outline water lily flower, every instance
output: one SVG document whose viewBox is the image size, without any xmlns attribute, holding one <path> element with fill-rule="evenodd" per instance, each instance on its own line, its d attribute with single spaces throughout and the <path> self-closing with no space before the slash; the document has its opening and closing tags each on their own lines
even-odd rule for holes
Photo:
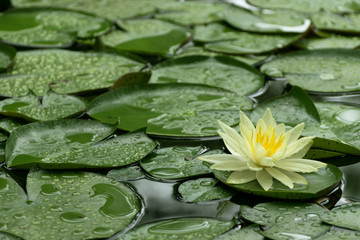
<svg viewBox="0 0 360 240">
<path fill-rule="evenodd" d="M 304 156 L 310 148 L 313 142 L 313 137 L 303 137 L 299 139 L 301 133 L 304 127 L 304 123 L 299 124 L 290 130 L 286 132 L 284 124 L 277 124 L 271 113 L 270 109 L 266 109 L 263 117 L 258 120 L 255 128 L 249 118 L 242 112 L 240 112 L 240 131 L 241 135 L 234 129 L 220 121 L 218 122 L 222 130 L 219 134 L 222 138 L 227 148 L 231 154 L 217 154 L 199 157 L 198 160 L 214 163 L 210 168 L 225 171 L 234 171 L 227 180 L 227 183 L 234 184 L 241 184 L 256 180 L 266 192 L 273 186 L 273 178 L 292 189 L 295 183 L 308 185 L 307 181 L 303 176 L 297 173 L 304 173 L 317 172 L 318 168 L 325 167 L 325 163 L 313 160 L 303 159 Z"/>
</svg>

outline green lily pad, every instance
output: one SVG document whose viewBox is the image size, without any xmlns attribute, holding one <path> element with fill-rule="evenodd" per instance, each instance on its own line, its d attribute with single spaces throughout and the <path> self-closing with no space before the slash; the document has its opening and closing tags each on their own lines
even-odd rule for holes
<svg viewBox="0 0 360 240">
<path fill-rule="evenodd" d="M 360 33 L 359 26 L 360 28 L 360 14 L 356 13 L 339 14 L 327 12 L 318 12 L 311 15 L 311 18 L 316 29 L 320 30 L 321 31 L 328 31 L 344 33 L 351 33 L 356 34 Z"/>
<path fill-rule="evenodd" d="M 253 225 L 246 226 L 239 229 L 231 230 L 225 233 L 214 238 L 214 240 L 237 240 L 242 239 L 261 240 L 265 240 L 264 236 L 259 233 L 260 229 L 259 230 L 259 225 L 255 224 L 251 224 Z"/>
<path fill-rule="evenodd" d="M 255 180 L 248 183 L 242 184 L 227 184 L 226 181 L 228 179 L 232 172 L 225 171 L 213 170 L 213 172 L 218 179 L 229 186 L 243 192 L 250 193 L 255 195 L 278 198 L 287 199 L 311 199 L 323 196 L 324 195 L 329 192 L 336 187 L 339 183 L 341 179 L 342 175 L 341 171 L 336 167 L 330 164 L 325 167 L 320 169 L 315 173 L 306 173 L 301 175 L 307 179 L 309 185 L 295 184 L 292 190 L 275 179 L 273 186 L 268 191 L 264 191 L 260 184 Z"/>
<path fill-rule="evenodd" d="M 127 233 L 116 238 L 118 240 L 143 239 L 141 240 L 165 240 L 169 239 L 176 240 L 190 240 L 194 239 L 211 240 L 216 236 L 230 229 L 235 225 L 235 221 L 222 221 L 213 219 L 203 218 L 181 218 L 175 219 L 165 220 L 157 222 L 151 223 L 137 227 L 131 230 Z"/>
<path fill-rule="evenodd" d="M 146 172 L 155 177 L 161 179 L 173 179 L 182 178 L 207 174 L 213 171 L 205 165 L 200 161 L 197 160 L 197 156 L 203 151 L 206 150 L 202 147 L 188 147 L 174 146 L 176 147 L 171 147 L 159 149 L 156 150 L 140 161 L 140 165 Z"/>
<path fill-rule="evenodd" d="M 262 66 L 261 71 L 265 74 L 271 77 L 285 77 L 291 85 L 299 86 L 309 91 L 324 92 L 347 92 L 360 90 L 359 79 L 358 81 L 359 72 L 358 68 L 355 67 L 359 61 L 360 57 L 360 50 L 350 49 L 334 49 L 330 50 L 326 49 L 317 49 L 319 50 L 305 51 L 299 51 L 287 53 L 273 59 Z"/>
<path fill-rule="evenodd" d="M 224 11 L 224 15 L 225 21 L 235 28 L 246 31 L 266 33 L 305 33 L 310 26 L 310 20 L 303 14 L 294 11 L 288 10 L 276 9 L 278 10 L 272 10 L 252 11 L 236 7 L 229 7 Z"/>
<path fill-rule="evenodd" d="M 0 131 L 0 142 L 5 141 L 9 138 L 8 137 L 5 133 L 1 133 Z"/>
<path fill-rule="evenodd" d="M 27 178 L 27 195 L 21 187 L 14 180 L 4 173 L 0 175 L 2 193 L 0 196 L 2 204 L 0 220 L 4 227 L 2 231 L 8 233 L 27 239 L 62 239 L 106 238 L 126 228 L 133 220 L 140 209 L 140 204 L 138 199 L 131 189 L 120 183 L 98 174 L 82 172 L 52 172 L 41 170 L 31 170 Z"/>
<path fill-rule="evenodd" d="M 6 147 L 6 154 L 7 166 L 17 168 L 28 169 L 35 164 L 39 164 L 42 168 L 53 169 L 84 168 L 98 168 L 115 167 L 127 165 L 142 159 L 156 147 L 156 143 L 150 139 L 142 132 L 137 132 L 116 136 L 103 141 L 100 141 L 107 137 L 115 130 L 113 126 L 93 121 L 75 120 L 69 120 L 51 121 L 28 124 L 18 128 L 10 134 Z"/>
<path fill-rule="evenodd" d="M 4 240 L 22 240 L 24 239 L 17 236 L 3 232 L 0 232 L 0 238 Z"/>
<path fill-rule="evenodd" d="M 73 116 L 85 110 L 86 106 L 86 101 L 78 97 L 66 95 L 58 94 L 50 91 L 41 99 L 40 99 L 32 93 L 30 93 L 23 97 L 19 97 L 11 98 L 0 101 L 0 113 L 7 116 L 18 117 L 23 118 L 30 121 L 38 121 L 55 120 Z"/>
<path fill-rule="evenodd" d="M 114 89 L 123 87 L 128 86 L 132 86 L 136 85 L 147 84 L 151 77 L 151 72 L 149 71 L 145 71 L 147 72 L 139 72 L 129 73 L 124 75 L 117 80 L 114 84 L 111 89 L 113 90 Z"/>
<path fill-rule="evenodd" d="M 317 38 L 313 37 L 309 38 L 303 38 L 299 40 L 299 41 L 295 43 L 296 46 L 305 49 L 310 50 L 326 48 L 358 48 L 360 45 L 360 37 L 354 36 L 348 36 L 336 34 L 331 34 L 330 36 L 322 38 Z"/>
<path fill-rule="evenodd" d="M 113 169 L 108 172 L 107 177 L 114 179 L 118 181 L 128 181 L 137 180 L 142 178 L 145 176 L 143 172 L 139 166 L 128 166 L 130 167 L 126 167 L 118 169 Z"/>
<path fill-rule="evenodd" d="M 235 191 L 220 184 L 219 185 L 219 180 L 212 178 L 200 178 L 195 180 L 189 180 L 183 183 L 179 186 L 178 190 L 182 197 L 186 202 L 197 202 L 208 201 L 218 199 L 228 198 L 235 195 Z"/>
<path fill-rule="evenodd" d="M 312 203 L 281 202 L 270 202 L 268 203 L 261 203 L 252 208 L 245 206 L 241 206 L 241 216 L 248 220 L 268 227 L 260 233 L 271 239 L 293 239 L 292 236 L 297 236 L 297 239 L 313 239 L 318 236 L 323 234 L 329 230 L 331 226 L 322 223 L 321 215 L 327 214 L 328 211 L 324 208 Z"/>
<path fill-rule="evenodd" d="M 133 17 L 147 15 L 155 12 L 158 6 L 177 0 L 137 0 L 135 5 L 133 0 L 101 0 L 97 1 L 89 0 L 79 0 L 75 1 L 71 0 L 39 0 L 35 1 L 31 0 L 11 0 L 13 7 L 32 7 L 36 6 L 47 7 L 58 7 L 77 10 L 92 13 L 107 19 L 114 20 Z"/>
<path fill-rule="evenodd" d="M 292 10 L 304 12 L 317 12 L 321 11 L 334 12 L 351 12 L 360 10 L 360 6 L 357 1 L 349 0 L 338 1 L 336 0 L 326 0 L 328 1 L 320 0 L 294 0 L 290 1 L 284 0 L 274 0 L 270 1 L 264 0 L 247 0 L 250 4 L 264 8 L 271 8 L 269 9 L 276 8 L 274 9 L 281 8 L 292 9 Z"/>
<path fill-rule="evenodd" d="M 241 95 L 245 95 L 254 92 L 264 85 L 264 77 L 254 68 L 232 58 L 221 56 L 210 57 L 204 56 L 187 56 L 166 61 L 157 65 L 152 68 L 152 76 L 149 83 L 174 83 L 179 82 L 204 84 L 212 86 L 220 86 L 224 88 L 235 92 Z"/>
<path fill-rule="evenodd" d="M 2 130 L 8 133 L 10 133 L 16 129 L 17 128 L 25 124 L 26 123 L 22 120 L 14 118 L 2 118 L 4 119 L 0 119 L 0 130 Z"/>
<path fill-rule="evenodd" d="M 164 56 L 168 56 L 173 55 L 177 48 L 188 39 L 188 30 L 184 28 L 174 24 L 159 20 L 153 19 L 138 19 L 134 20 L 122 21 L 120 25 L 125 31 L 117 30 L 113 31 L 110 33 L 101 37 L 102 42 L 107 46 L 121 50 L 142 54 L 158 54 Z"/>
<path fill-rule="evenodd" d="M 127 73 L 140 70 L 144 64 L 138 59 L 131 56 L 114 52 L 78 52 L 58 49 L 60 50 L 38 50 L 18 52 L 15 65 L 6 75 L 1 75 L 0 88 L 0 95 L 11 96 L 26 96 L 31 89 L 37 96 L 44 96 L 49 88 L 58 93 L 74 93 L 111 87 L 118 78 Z"/>
<path fill-rule="evenodd" d="M 322 159 L 333 158 L 343 156 L 346 154 L 337 152 L 331 151 L 329 151 L 321 149 L 315 149 L 313 148 L 309 150 L 304 157 L 306 159 Z M 325 159 L 324 161 L 326 161 Z"/>
<path fill-rule="evenodd" d="M 1 40 L 16 45 L 38 47 L 60 47 L 69 46 L 78 38 L 92 38 L 100 35 L 111 29 L 112 25 L 110 21 L 98 17 L 83 13 L 59 9 L 31 8 L 29 9 L 15 9 L 5 12 L 0 15 L 0 30 Z"/>
<path fill-rule="evenodd" d="M 222 21 L 223 17 L 222 12 L 227 8 L 227 4 L 217 2 L 195 1 L 183 1 L 181 2 L 176 2 L 163 5 L 159 7 L 161 11 L 155 15 L 156 18 L 184 25 L 191 25 Z"/>
<path fill-rule="evenodd" d="M 0 44 L 0 72 L 1 72 L 7 69 L 12 63 L 16 55 L 16 49 L 10 46 L 2 44 Z"/>
<path fill-rule="evenodd" d="M 346 229 L 336 228 L 333 227 L 333 228 L 323 235 L 315 239 L 318 240 L 336 240 L 340 239 L 345 240 L 359 240 L 360 238 L 360 232 L 358 231 L 354 231 Z"/>
<path fill-rule="evenodd" d="M 5 150 L 6 142 L 0 142 L 0 163 L 4 162 L 5 160 Z"/>
<path fill-rule="evenodd" d="M 277 35 L 267 35 L 254 33 L 242 32 L 231 28 L 223 24 L 218 23 L 214 23 L 208 25 L 196 26 L 194 32 L 194 40 L 198 41 L 207 42 L 211 42 L 204 45 L 207 50 L 218 52 L 232 54 L 257 54 L 271 51 L 282 48 L 287 46 L 298 39 L 301 36 L 297 34 L 283 35 L 275 34 Z"/>
<path fill-rule="evenodd" d="M 349 203 L 332 209 L 330 213 L 321 216 L 324 222 L 340 227 L 342 227 L 354 230 L 360 231 L 360 203 Z"/>
<path fill-rule="evenodd" d="M 177 114 L 181 116 L 196 115 L 197 112 L 222 110 L 231 111 L 251 108 L 251 103 L 247 98 L 241 97 L 237 94 L 223 89 L 208 86 L 191 84 L 149 84 L 144 86 L 125 87 L 108 92 L 94 99 L 88 108 L 88 114 L 92 117 L 100 121 L 107 123 L 115 123 L 120 119 L 118 128 L 130 131 L 146 127 L 157 118 L 165 113 L 173 116 Z M 179 125 L 166 129 L 165 135 L 186 136 L 192 133 L 182 133 L 180 128 L 187 125 L 189 121 L 179 121 Z M 214 128 L 212 132 L 206 132 L 207 136 L 214 136 L 218 134 Z M 151 132 L 153 134 L 161 135 L 164 133 L 160 129 L 157 133 Z M 210 114 L 207 116 L 221 116 L 221 114 Z M 203 136 L 203 133 L 197 136 Z M 212 122 L 216 122 L 215 118 Z"/>
</svg>

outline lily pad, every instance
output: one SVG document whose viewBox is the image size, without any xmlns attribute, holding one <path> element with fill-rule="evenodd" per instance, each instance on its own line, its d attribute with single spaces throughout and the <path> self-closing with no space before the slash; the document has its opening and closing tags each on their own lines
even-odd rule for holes
<svg viewBox="0 0 360 240">
<path fill-rule="evenodd" d="M 18 128 L 12 132 L 6 146 L 6 154 L 7 166 L 17 168 L 28 169 L 38 163 L 42 168 L 53 169 L 86 168 L 98 168 L 115 167 L 127 165 L 142 159 L 156 147 L 156 143 L 150 139 L 142 132 L 135 132 L 117 136 L 101 141 L 108 136 L 115 130 L 115 126 L 100 123 L 95 121 L 79 120 L 69 120 L 51 121 L 28 124 Z"/>
<path fill-rule="evenodd" d="M 274 9 L 281 8 L 292 9 L 292 10 L 304 12 L 317 12 L 321 11 L 334 12 L 351 12 L 360 10 L 360 6 L 358 2 L 351 0 L 345 0 L 341 1 L 333 0 L 294 0 L 290 1 L 284 0 L 274 0 L 270 1 L 264 0 L 247 0 L 250 4 L 264 8 L 271 8 L 269 9 L 276 8 Z"/>
<path fill-rule="evenodd" d="M 225 21 L 232 26 L 236 28 L 241 30 L 253 32 L 268 33 L 305 33 L 310 26 L 311 21 L 303 14 L 295 11 L 278 9 L 276 10 L 263 10 L 253 11 L 244 9 L 237 7 L 228 7 L 224 12 Z"/>
<path fill-rule="evenodd" d="M 73 116 L 85 110 L 86 106 L 86 101 L 78 97 L 66 95 L 58 94 L 50 91 L 41 99 L 32 93 L 30 93 L 23 97 L 19 97 L 11 98 L 0 101 L 0 113 L 4 115 L 23 118 L 30 121 L 38 121 L 55 120 Z"/>
<path fill-rule="evenodd" d="M 120 22 L 120 26 L 126 31 L 116 30 L 110 33 L 101 37 L 102 42 L 107 46 L 121 50 L 142 54 L 158 54 L 164 56 L 168 56 L 173 55 L 176 50 L 181 44 L 187 40 L 189 34 L 187 29 L 171 23 L 155 19 L 139 19 Z"/>
<path fill-rule="evenodd" d="M 128 240 L 132 239 L 153 240 L 166 240 L 170 239 L 175 240 L 190 240 L 195 239 L 210 240 L 224 232 L 230 229 L 235 225 L 235 221 L 222 221 L 213 219 L 203 218 L 181 218 L 175 219 L 165 220 L 157 222 L 151 223 L 137 227 L 131 230 L 127 233 L 115 239 L 120 240 Z"/>
<path fill-rule="evenodd" d="M 5 150 L 6 142 L 0 142 L 0 163 L 4 162 L 5 160 Z"/>
<path fill-rule="evenodd" d="M 14 59 L 16 55 L 16 49 L 10 46 L 2 44 L 0 44 L 0 72 L 4 71 L 5 70 L 10 66 Z"/>
<path fill-rule="evenodd" d="M 145 158 L 140 161 L 140 165 L 146 172 L 155 177 L 161 179 L 173 179 L 182 178 L 207 174 L 213 171 L 201 162 L 197 160 L 197 156 L 206 149 L 200 146 L 196 147 L 186 147 L 176 146 L 166 148 L 158 149 L 151 153 Z"/>
<path fill-rule="evenodd" d="M 317 49 L 319 50 L 305 51 L 300 51 L 292 52 L 281 55 L 262 65 L 261 70 L 263 73 L 271 77 L 285 77 L 291 85 L 299 86 L 309 91 L 322 92 L 347 92 L 360 90 L 359 79 L 359 71 L 356 66 L 360 58 L 360 50 L 354 49 L 334 49 L 330 50 L 326 49 Z"/>
<path fill-rule="evenodd" d="M 111 29 L 112 25 L 110 21 L 98 17 L 83 13 L 59 9 L 32 8 L 28 9 L 15 9 L 5 12 L 0 15 L 0 30 L 1 40 L 8 43 L 21 46 L 40 47 L 60 47 L 69 46 L 78 38 L 92 38 L 100 35 Z"/>
<path fill-rule="evenodd" d="M 138 85 L 145 84 L 147 84 L 151 77 L 151 72 L 149 71 L 145 71 L 147 72 L 139 72 L 129 73 L 124 75 L 117 80 L 114 84 L 111 89 L 121 88 L 121 87 Z"/>
<path fill-rule="evenodd" d="M 340 239 L 345 240 L 359 240 L 360 238 L 360 232 L 358 231 L 354 231 L 346 229 L 337 228 L 333 227 L 333 228 L 323 235 L 315 239 L 318 240 L 336 240 Z"/>
<path fill-rule="evenodd" d="M 330 213 L 321 216 L 324 222 L 340 227 L 342 227 L 354 230 L 360 231 L 360 203 L 349 203 L 332 209 Z"/>
<path fill-rule="evenodd" d="M 100 121 L 107 123 L 115 123 L 120 119 L 118 128 L 131 131 L 149 126 L 153 120 L 165 113 L 173 116 L 177 114 L 181 116 L 196 115 L 197 112 L 222 110 L 231 111 L 242 109 L 251 109 L 251 103 L 247 98 L 241 97 L 237 94 L 223 89 L 208 86 L 191 84 L 149 84 L 145 86 L 140 86 L 126 87 L 114 90 L 95 98 L 88 108 L 88 114 L 92 117 Z M 181 133 L 181 128 L 189 122 L 184 120 L 181 125 L 166 129 L 166 135 L 174 134 L 176 136 L 182 135 L 187 136 L 192 133 Z M 214 130 L 205 134 L 208 136 L 214 136 L 218 133 Z M 157 133 L 151 132 L 153 134 L 161 135 L 164 133 L 160 129 Z M 219 116 L 219 114 L 215 114 L 211 116 Z M 203 133 L 197 136 L 203 136 Z M 212 122 L 216 122 L 215 118 Z"/>
<path fill-rule="evenodd" d="M 5 133 L 0 132 L 0 142 L 5 141 L 9 138 L 8 137 Z"/>
<path fill-rule="evenodd" d="M 253 225 L 246 226 L 239 229 L 231 230 L 221 235 L 214 238 L 214 240 L 237 240 L 242 239 L 261 240 L 265 240 L 265 237 L 258 232 L 260 232 L 259 225 L 255 224 L 251 224 Z"/>
<path fill-rule="evenodd" d="M 299 41 L 295 43 L 296 46 L 305 49 L 310 50 L 326 48 L 351 48 L 349 49 L 358 48 L 360 45 L 360 37 L 356 36 L 348 36 L 336 34 L 331 34 L 330 36 L 322 38 L 317 38 L 313 37 L 309 38 L 303 38 L 299 40 Z"/>
<path fill-rule="evenodd" d="M 115 52 L 78 52 L 58 49 L 60 50 L 38 50 L 18 52 L 15 64 L 11 70 L 0 78 L 0 95 L 11 96 L 26 96 L 31 89 L 37 96 L 44 96 L 49 88 L 58 93 L 74 93 L 111 87 L 118 78 L 127 73 L 140 70 L 143 66 L 143 62 L 138 59 L 131 56 Z"/>
<path fill-rule="evenodd" d="M 235 195 L 235 191 L 221 184 L 219 184 L 219 180 L 212 178 L 200 178 L 195 180 L 189 180 L 183 183 L 179 186 L 178 190 L 182 197 L 186 202 L 197 202 L 208 201 L 218 199 L 228 198 Z"/>
<path fill-rule="evenodd" d="M 254 68 L 232 58 L 221 56 L 210 57 L 204 56 L 187 56 L 166 61 L 157 65 L 152 68 L 152 76 L 149 83 L 174 83 L 179 82 L 205 84 L 212 86 L 220 86 L 224 88 L 235 92 L 241 95 L 245 95 L 254 92 L 264 85 L 264 77 Z"/>
<path fill-rule="evenodd" d="M 52 172 L 41 170 L 31 170 L 27 178 L 27 195 L 21 187 L 11 178 L 6 173 L 1 173 L 0 177 L 2 189 L 1 199 L 2 205 L 0 220 L 6 227 L 1 230 L 8 233 L 27 239 L 57 239 L 61 238 L 65 239 L 106 238 L 126 228 L 133 220 L 140 209 L 140 204 L 138 199 L 131 189 L 120 183 L 95 173 L 77 172 Z"/>
<path fill-rule="evenodd" d="M 10 133 L 16 129 L 17 128 L 25 124 L 26 123 L 22 120 L 14 118 L 2 118 L 4 119 L 0 119 L 0 130 L 2 130 L 8 133 Z"/>
<path fill-rule="evenodd" d="M 108 172 L 107 177 L 114 179 L 118 181 L 128 181 L 137 180 L 142 178 L 145 176 L 140 167 L 138 166 L 128 166 L 130 167 L 126 167 L 118 169 L 113 169 Z"/>
<path fill-rule="evenodd" d="M 331 151 L 329 151 L 321 149 L 317 149 L 313 148 L 309 150 L 304 157 L 306 159 L 326 159 L 324 160 L 325 162 L 327 158 L 333 158 L 343 156 L 346 154 L 337 152 Z"/>
<path fill-rule="evenodd" d="M 360 33 L 359 26 L 360 28 L 360 14 L 358 13 L 353 13 L 339 14 L 327 12 L 318 12 L 311 15 L 311 18 L 316 29 L 323 31 L 328 31 L 344 33 L 351 33 L 356 34 Z"/>
<path fill-rule="evenodd" d="M 229 177 L 232 172 L 225 171 L 213 170 L 215 177 L 224 183 L 231 187 L 243 192 L 250 193 L 256 195 L 276 198 L 289 199 L 313 199 L 324 195 L 329 192 L 337 186 L 341 180 L 342 174 L 340 169 L 330 164 L 325 167 L 319 169 L 317 173 L 312 173 L 300 174 L 308 180 L 308 185 L 294 184 L 293 190 L 291 189 L 276 180 L 274 182 L 273 186 L 268 191 L 264 191 L 260 184 L 255 180 L 248 183 L 242 184 L 227 184 L 226 181 Z"/>
<path fill-rule="evenodd" d="M 155 15 L 156 18 L 184 25 L 191 25 L 222 21 L 223 17 L 222 12 L 227 8 L 227 4 L 217 2 L 195 1 L 183 1 L 181 2 L 176 2 L 163 5 L 159 6 L 160 12 Z"/>
</svg>

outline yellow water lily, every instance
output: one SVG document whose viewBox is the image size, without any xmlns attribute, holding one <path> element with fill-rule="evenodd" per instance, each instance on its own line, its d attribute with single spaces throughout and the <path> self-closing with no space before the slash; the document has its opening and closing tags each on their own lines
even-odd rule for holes
<svg viewBox="0 0 360 240">
<path fill-rule="evenodd" d="M 297 126 L 286 132 L 284 124 L 277 124 L 271 113 L 270 109 L 266 109 L 263 117 L 258 120 L 255 128 L 249 118 L 242 112 L 240 112 L 240 131 L 241 135 L 234 129 L 220 121 L 218 122 L 222 130 L 218 132 L 231 154 L 217 154 L 199 157 L 198 160 L 214 163 L 210 168 L 225 171 L 234 171 L 227 180 L 227 183 L 234 184 L 241 184 L 256 180 L 266 192 L 273 186 L 273 178 L 292 189 L 295 183 L 308 185 L 307 180 L 296 172 L 303 173 L 317 172 L 318 168 L 325 167 L 325 163 L 313 160 L 303 159 L 304 156 L 310 148 L 313 142 L 313 137 L 303 137 L 299 139 L 301 133 L 304 127 L 304 123 L 298 124 Z"/>
</svg>

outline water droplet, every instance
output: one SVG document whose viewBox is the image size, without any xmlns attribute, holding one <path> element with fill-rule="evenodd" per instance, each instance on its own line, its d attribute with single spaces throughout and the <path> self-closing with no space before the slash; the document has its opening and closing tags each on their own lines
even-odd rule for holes
<svg viewBox="0 0 360 240">
<path fill-rule="evenodd" d="M 149 173 L 154 176 L 160 178 L 176 178 L 183 177 L 184 175 L 179 169 L 171 168 L 155 168 L 157 169 L 150 170 Z"/>
<path fill-rule="evenodd" d="M 338 78 L 331 73 L 321 73 L 319 77 L 321 78 L 319 79 L 326 80 L 334 80 Z"/>
<path fill-rule="evenodd" d="M 159 234 L 184 234 L 191 233 L 204 230 L 209 228 L 210 225 L 208 221 L 204 220 L 198 220 L 196 219 L 192 220 L 186 219 L 188 220 L 177 219 L 179 220 L 173 220 L 162 222 L 149 228 L 148 230 L 150 233 Z"/>
<path fill-rule="evenodd" d="M 102 235 L 112 235 L 114 232 L 114 230 L 110 228 L 104 227 L 99 227 L 95 228 L 92 232 L 95 234 Z"/>
<path fill-rule="evenodd" d="M 335 117 L 337 120 L 347 124 L 352 124 L 360 121 L 360 109 L 354 109 L 356 108 L 352 109 L 344 110 L 336 114 Z"/>
<path fill-rule="evenodd" d="M 74 212 L 69 212 L 61 214 L 60 218 L 64 221 L 66 222 L 75 223 L 83 222 L 89 220 L 86 216 L 80 213 Z"/>
<path fill-rule="evenodd" d="M 45 195 L 46 196 L 51 195 L 55 195 L 60 194 L 60 193 L 53 184 L 43 184 L 41 187 L 41 194 Z"/>
</svg>

